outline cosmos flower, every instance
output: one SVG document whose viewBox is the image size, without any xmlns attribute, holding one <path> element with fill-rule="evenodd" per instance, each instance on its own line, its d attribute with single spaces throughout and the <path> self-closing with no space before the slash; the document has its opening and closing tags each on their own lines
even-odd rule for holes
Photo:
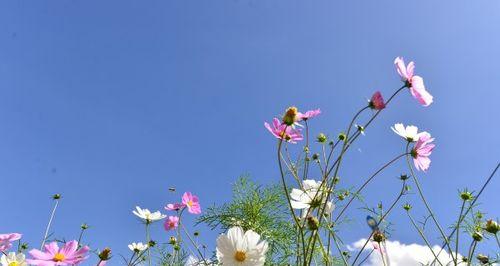
<svg viewBox="0 0 500 266">
<path fill-rule="evenodd" d="M 32 259 L 27 259 L 26 262 L 32 265 L 41 266 L 47 266 L 70 265 L 77 265 L 87 259 L 87 252 L 89 251 L 89 247 L 85 246 L 79 249 L 78 248 L 78 243 L 75 239 L 66 243 L 63 247 L 59 248 L 57 242 L 52 242 L 44 246 L 44 252 L 36 249 L 31 250 L 29 253 L 32 257 Z"/>
<path fill-rule="evenodd" d="M 196 196 L 191 194 L 191 192 L 185 192 L 182 197 L 182 204 L 183 204 L 187 207 L 188 211 L 189 212 L 193 214 L 200 214 L 201 212 L 201 207 L 199 203 L 199 198 Z"/>
<path fill-rule="evenodd" d="M 405 127 L 402 123 L 398 123 L 391 127 L 391 128 L 395 133 L 402 137 L 409 142 L 414 142 L 418 140 L 419 136 L 418 130 L 417 126 L 409 125 Z"/>
<path fill-rule="evenodd" d="M 0 234 L 0 252 L 4 252 L 12 247 L 12 243 L 11 242 L 21 239 L 22 235 L 18 233 L 10 233 L 6 234 Z"/>
<path fill-rule="evenodd" d="M 429 106 L 433 101 L 433 97 L 426 89 L 424 83 L 423 78 L 414 74 L 415 63 L 412 60 L 406 67 L 403 58 L 397 57 L 394 62 L 398 73 L 403 81 L 410 90 L 410 92 L 415 99 L 424 106 Z"/>
<path fill-rule="evenodd" d="M 0 264 L 3 266 L 26 266 L 28 265 L 26 261 L 25 260 L 25 255 L 21 253 L 16 254 L 15 252 L 10 252 L 7 254 L 3 254 L 1 258 L 0 259 Z"/>
<path fill-rule="evenodd" d="M 177 211 L 185 207 L 186 207 L 186 205 L 181 203 L 175 203 L 171 204 L 167 204 L 165 207 L 165 210 L 172 211 Z"/>
<path fill-rule="evenodd" d="M 369 107 L 372 109 L 377 110 L 381 110 L 385 108 L 386 106 L 384 102 L 384 100 L 380 92 L 378 91 L 376 91 L 372 96 L 369 102 Z"/>
<path fill-rule="evenodd" d="M 304 113 L 298 112 L 297 115 L 297 120 L 300 121 L 305 121 L 311 118 L 318 116 L 320 113 L 321 115 L 321 110 L 319 109 L 315 109 L 317 110 L 310 110 Z"/>
<path fill-rule="evenodd" d="M 429 168 L 431 161 L 429 157 L 431 154 L 436 144 L 431 144 L 434 140 L 429 133 L 425 132 L 419 133 L 419 138 L 414 147 L 411 151 L 411 155 L 413 158 L 414 163 L 417 170 L 425 171 Z"/>
<path fill-rule="evenodd" d="M 164 227 L 166 231 L 173 230 L 175 230 L 178 226 L 179 221 L 179 217 L 177 216 L 167 216 L 169 217 L 165 220 Z"/>
<path fill-rule="evenodd" d="M 162 214 L 158 211 L 152 213 L 147 209 L 141 209 L 140 207 L 136 206 L 136 210 L 133 211 L 133 214 L 146 221 L 144 222 L 148 223 L 148 224 L 162 219 L 166 217 L 167 216 Z"/>
<path fill-rule="evenodd" d="M 279 119 L 275 118 L 273 120 L 273 124 L 272 126 L 266 122 L 265 121 L 264 125 L 276 138 L 285 140 L 286 141 L 294 144 L 303 139 L 303 137 L 299 129 L 295 129 L 290 126 L 281 123 Z"/>
<path fill-rule="evenodd" d="M 217 259 L 224 265 L 239 266 L 237 265 L 246 266 L 260 266 L 264 265 L 266 256 L 265 257 L 268 247 L 268 243 L 264 240 L 260 241 L 260 235 L 251 230 L 244 232 L 241 227 L 233 227 L 228 230 L 227 235 L 223 234 L 218 237 L 216 251 Z"/>
<path fill-rule="evenodd" d="M 303 180 L 303 184 L 301 189 L 293 188 L 290 194 L 291 199 L 290 201 L 292 208 L 297 209 L 303 210 L 302 215 L 304 217 L 307 215 L 309 208 L 316 208 L 322 206 L 322 203 L 325 203 L 324 193 L 320 191 L 321 181 L 317 181 L 309 179 Z M 331 201 L 326 203 L 325 214 L 329 214 L 334 210 L 334 205 Z"/>
<path fill-rule="evenodd" d="M 138 253 L 147 249 L 148 247 L 148 245 L 141 243 L 143 242 L 139 242 L 137 243 L 134 242 L 130 244 L 129 243 L 128 248 L 132 251 Z"/>
</svg>

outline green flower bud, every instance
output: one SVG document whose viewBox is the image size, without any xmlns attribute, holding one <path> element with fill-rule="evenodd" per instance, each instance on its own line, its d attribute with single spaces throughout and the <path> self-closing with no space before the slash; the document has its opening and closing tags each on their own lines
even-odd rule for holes
<svg viewBox="0 0 500 266">
<path fill-rule="evenodd" d="M 472 238 L 476 241 L 478 242 L 482 241 L 483 237 L 482 233 L 478 231 L 476 231 L 472 234 Z"/>
<path fill-rule="evenodd" d="M 110 259 L 111 257 L 111 249 L 107 247 L 105 249 L 101 251 L 98 255 L 100 260 L 102 261 L 106 261 Z"/>
<path fill-rule="evenodd" d="M 175 244 L 173 248 L 175 249 L 173 250 L 179 251 L 180 250 L 180 246 L 177 244 Z"/>
<path fill-rule="evenodd" d="M 483 264 L 489 264 L 489 257 L 485 255 L 481 254 L 478 254 L 476 258 Z"/>
<path fill-rule="evenodd" d="M 380 231 L 376 231 L 373 235 L 373 240 L 378 243 L 379 243 L 385 240 L 386 239 L 385 235 L 381 232 Z"/>
<path fill-rule="evenodd" d="M 169 244 L 173 245 L 177 243 L 177 241 L 176 237 L 172 236 L 171 236 L 169 240 Z"/>
<path fill-rule="evenodd" d="M 317 218 L 313 216 L 310 216 L 306 218 L 307 220 L 308 229 L 312 231 L 317 230 L 319 227 L 319 222 Z"/>
<path fill-rule="evenodd" d="M 156 242 L 152 240 L 151 239 L 148 243 L 149 248 L 150 247 L 152 247 L 156 246 Z"/>
<path fill-rule="evenodd" d="M 52 199 L 57 200 L 61 198 L 62 197 L 61 194 L 54 194 L 52 197 Z"/>
<path fill-rule="evenodd" d="M 345 133 L 340 133 L 338 136 L 339 140 L 343 141 L 347 138 Z"/>
<path fill-rule="evenodd" d="M 81 229 L 84 230 L 88 229 L 89 228 L 88 224 L 84 223 L 81 225 Z"/>
<path fill-rule="evenodd" d="M 490 233 L 496 235 L 500 230 L 500 226 L 497 222 L 492 220 L 493 219 L 488 219 L 485 225 L 485 230 Z"/>
<path fill-rule="evenodd" d="M 340 179 L 340 177 L 336 176 L 338 177 L 334 177 L 333 179 L 333 183 L 335 184 L 339 183 Z"/>
<path fill-rule="evenodd" d="M 400 180 L 404 181 L 410 178 L 409 177 L 407 174 L 401 174 L 399 178 Z"/>
<path fill-rule="evenodd" d="M 200 233 L 197 231 L 195 231 L 194 234 L 195 237 L 199 236 Z"/>
<path fill-rule="evenodd" d="M 472 193 L 469 192 L 465 190 L 466 191 L 461 192 L 460 194 L 460 198 L 464 201 L 469 201 L 473 199 L 473 197 Z"/>
<path fill-rule="evenodd" d="M 404 204 L 403 207 L 404 210 L 408 211 L 412 209 L 412 206 L 411 205 L 407 203 L 408 204 Z"/>
<path fill-rule="evenodd" d="M 317 136 L 317 141 L 320 143 L 326 143 L 327 139 L 327 136 L 325 134 L 321 133 Z"/>
<path fill-rule="evenodd" d="M 318 153 L 314 153 L 312 156 L 312 159 L 316 161 L 317 160 L 319 160 L 319 154 Z"/>
</svg>

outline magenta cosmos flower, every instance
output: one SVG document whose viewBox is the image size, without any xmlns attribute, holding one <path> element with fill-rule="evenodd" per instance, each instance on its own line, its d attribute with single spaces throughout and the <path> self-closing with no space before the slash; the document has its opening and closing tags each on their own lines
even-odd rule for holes
<svg viewBox="0 0 500 266">
<path fill-rule="evenodd" d="M 167 204 L 165 207 L 165 210 L 172 211 L 177 211 L 185 207 L 186 207 L 186 205 L 181 203 L 175 203 L 171 204 Z"/>
<path fill-rule="evenodd" d="M 87 252 L 89 251 L 89 247 L 85 246 L 78 250 L 78 242 L 75 240 L 66 243 L 63 247 L 59 248 L 56 242 L 52 242 L 44 246 L 44 252 L 37 249 L 32 249 L 29 253 L 32 257 L 32 259 L 25 260 L 31 265 L 42 266 L 74 265 L 77 265 L 86 259 L 87 259 Z"/>
<path fill-rule="evenodd" d="M 315 109 L 317 110 L 310 110 L 304 113 L 298 112 L 297 115 L 297 119 L 300 121 L 305 121 L 311 118 L 318 116 L 320 113 L 321 115 L 321 110 L 319 109 Z"/>
<path fill-rule="evenodd" d="M 294 144 L 303 139 L 303 137 L 299 129 L 295 129 L 290 126 L 281 123 L 279 119 L 275 118 L 274 117 L 272 128 L 271 125 L 266 122 L 264 124 L 265 126 L 276 138 L 285 140 L 286 141 Z"/>
<path fill-rule="evenodd" d="M 412 96 L 424 106 L 429 106 L 433 101 L 433 97 L 426 89 L 424 83 L 423 78 L 414 74 L 414 69 L 415 65 L 412 60 L 406 67 L 403 58 L 397 57 L 394 62 L 398 73 L 403 81 L 410 90 Z"/>
<path fill-rule="evenodd" d="M 431 161 L 429 157 L 434 149 L 435 145 L 431 143 L 434 141 L 434 140 L 428 132 L 421 132 L 417 141 L 414 147 L 411 151 L 411 155 L 413 158 L 415 166 L 417 170 L 425 171 L 429 168 Z"/>
<path fill-rule="evenodd" d="M 385 108 L 386 106 L 384 102 L 384 100 L 381 93 L 378 91 L 376 91 L 372 96 L 369 102 L 369 107 L 372 109 L 377 110 L 381 110 Z"/>
<path fill-rule="evenodd" d="M 179 221 L 179 217 L 175 216 L 170 216 L 165 220 L 164 227 L 166 231 L 172 230 L 175 230 L 178 226 Z"/>
<path fill-rule="evenodd" d="M 0 253 L 4 252 L 12 247 L 12 243 L 11 242 L 21 239 L 22 235 L 18 233 L 10 233 L 6 234 L 0 234 Z"/>
<path fill-rule="evenodd" d="M 189 192 L 185 192 L 182 197 L 182 204 L 183 204 L 187 207 L 188 211 L 189 212 L 193 214 L 200 214 L 201 212 L 201 207 L 199 203 L 199 200 L 197 196 L 193 195 Z"/>
</svg>

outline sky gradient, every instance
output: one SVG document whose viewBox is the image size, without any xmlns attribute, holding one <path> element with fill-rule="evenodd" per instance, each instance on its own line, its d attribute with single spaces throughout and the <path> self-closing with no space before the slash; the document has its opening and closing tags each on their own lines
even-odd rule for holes
<svg viewBox="0 0 500 266">
<path fill-rule="evenodd" d="M 203 206 L 222 203 L 230 199 L 230 185 L 240 174 L 250 174 L 256 181 L 266 184 L 280 181 L 275 156 L 275 140 L 262 125 L 291 105 L 304 109 L 321 108 L 323 114 L 311 122 L 312 132 L 335 136 L 346 127 L 352 116 L 375 90 L 380 90 L 386 97 L 402 85 L 392 63 L 397 55 L 416 61 L 416 73 L 422 76 L 435 101 L 429 108 L 422 108 L 407 92 L 400 94 L 367 131 L 350 152 L 340 173 L 345 187 L 356 187 L 368 175 L 404 150 L 404 144 L 389 128 L 396 122 L 410 123 L 432 133 L 437 142 L 429 172 L 419 176 L 429 200 L 442 223 L 448 226 L 458 215 L 459 202 L 456 191 L 465 187 L 476 191 L 499 160 L 499 118 L 500 1 L 343 1 L 169 1 L 160 0 L 144 1 L 12 1 L 0 2 L 0 176 L 3 202 L 0 217 L 0 232 L 20 231 L 35 248 L 42 237 L 52 204 L 50 196 L 57 192 L 64 195 L 52 229 L 57 237 L 77 238 L 80 224 L 86 221 L 91 227 L 84 239 L 95 248 L 111 247 L 117 253 L 126 254 L 126 244 L 143 239 L 144 231 L 131 212 L 136 205 L 155 210 L 181 197 L 167 192 L 170 186 L 199 195 Z M 382 200 L 386 205 L 396 196 L 400 184 L 395 178 L 406 168 L 402 160 L 374 181 L 365 196 L 372 206 Z M 405 230 L 410 223 L 399 208 L 391 216 L 395 231 L 391 237 L 404 243 L 422 243 L 415 231 Z M 363 212 L 352 209 L 353 224 L 345 229 L 343 237 L 349 244 L 368 235 Z M 483 195 L 481 208 L 496 219 L 500 210 L 498 190 L 500 182 L 497 176 Z M 213 247 L 217 232 L 207 232 L 201 226 L 203 241 Z M 405 201 L 414 202 L 417 219 L 423 214 L 417 195 L 410 195 Z M 156 239 L 167 241 L 169 235 L 158 224 L 155 229 Z M 428 232 L 433 240 L 438 235 Z"/>
</svg>

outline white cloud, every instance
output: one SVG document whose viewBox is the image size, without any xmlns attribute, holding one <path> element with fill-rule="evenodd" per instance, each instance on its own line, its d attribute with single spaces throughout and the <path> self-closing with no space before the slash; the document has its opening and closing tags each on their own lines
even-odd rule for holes
<svg viewBox="0 0 500 266">
<path fill-rule="evenodd" d="M 405 244 L 398 241 L 392 241 L 386 240 L 386 253 L 390 260 L 390 266 L 401 266 L 426 265 L 433 261 L 434 257 L 428 247 L 424 245 L 414 244 Z M 380 253 L 377 251 L 372 253 L 368 260 L 362 265 L 369 266 L 376 266 L 383 265 Z M 360 239 L 347 247 L 352 251 L 360 250 L 366 242 L 366 239 Z M 438 257 L 441 262 L 445 265 L 452 260 L 449 254 L 444 249 Z M 360 256 L 360 260 L 364 259 L 373 248 L 373 246 L 370 242 L 366 247 L 364 253 Z M 432 247 L 436 255 L 439 253 L 440 247 L 436 245 Z M 463 257 L 459 253 L 459 258 Z M 436 265 L 440 265 L 437 262 Z"/>
</svg>

